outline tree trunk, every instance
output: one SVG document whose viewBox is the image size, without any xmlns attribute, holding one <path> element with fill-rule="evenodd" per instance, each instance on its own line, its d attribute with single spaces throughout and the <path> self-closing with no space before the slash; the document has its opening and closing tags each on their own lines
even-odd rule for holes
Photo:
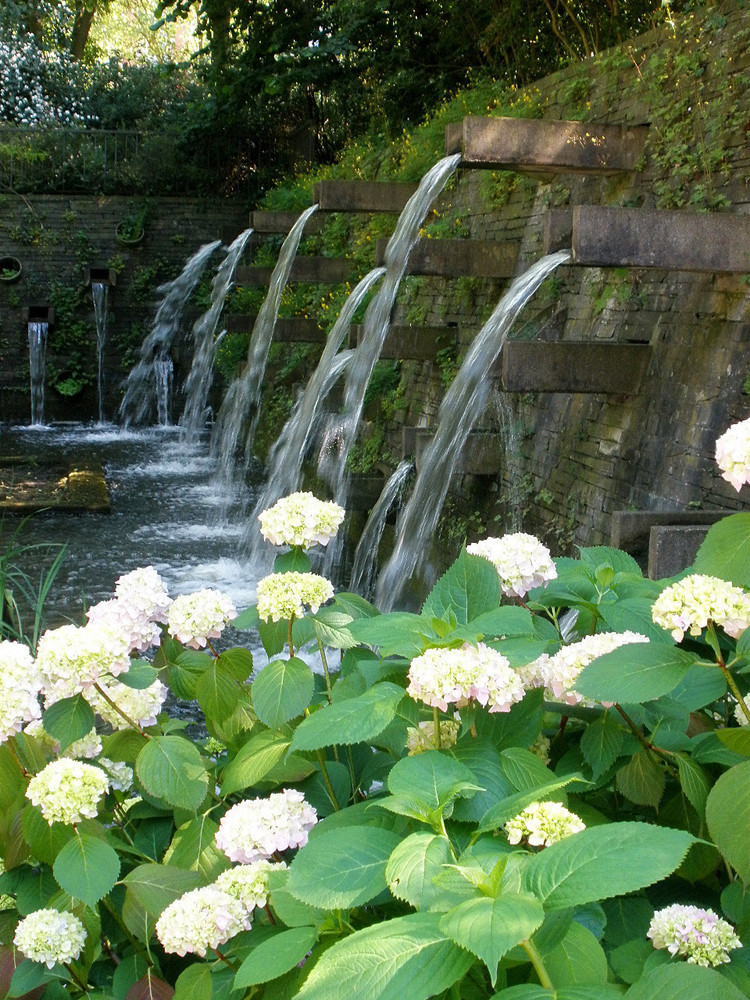
<svg viewBox="0 0 750 1000">
<path fill-rule="evenodd" d="M 76 10 L 72 37 L 71 42 L 71 56 L 76 61 L 80 61 L 83 57 L 85 48 L 93 21 L 95 12 L 94 4 L 90 10 L 83 6 L 78 6 Z"/>
</svg>

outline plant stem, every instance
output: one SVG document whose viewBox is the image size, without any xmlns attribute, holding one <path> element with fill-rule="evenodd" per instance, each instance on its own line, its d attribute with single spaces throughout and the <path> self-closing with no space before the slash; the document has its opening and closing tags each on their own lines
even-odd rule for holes
<svg viewBox="0 0 750 1000">
<path fill-rule="evenodd" d="M 324 647 L 320 639 L 318 637 L 317 643 L 323 667 L 327 694 L 329 705 L 331 702 L 332 689 L 327 659 Z"/>
<path fill-rule="evenodd" d="M 7 742 L 8 747 L 20 770 L 25 777 L 28 773 L 23 765 L 18 755 L 14 738 L 10 738 Z"/>
<path fill-rule="evenodd" d="M 316 754 L 321 771 L 321 774 L 327 791 L 335 810 L 336 811 L 340 811 L 340 806 L 335 795 L 335 793 L 326 768 L 325 759 L 322 750 L 318 750 Z"/>
<path fill-rule="evenodd" d="M 436 749 L 440 751 L 441 743 L 441 733 L 440 726 L 439 709 L 433 705 L 434 738 L 433 741 Z"/>
<path fill-rule="evenodd" d="M 147 738 L 150 738 L 140 725 L 130 718 L 110 697 L 97 682 L 93 686 L 97 691 L 112 708 L 127 722 L 129 726 L 135 730 L 141 735 Z"/>
<path fill-rule="evenodd" d="M 293 613 L 289 618 L 288 625 L 287 636 L 287 640 L 290 658 L 293 658 L 295 654 L 294 649 L 292 632 L 293 624 L 295 617 Z"/>
<path fill-rule="evenodd" d="M 551 989 L 555 988 L 545 967 L 541 956 L 535 946 L 530 939 L 521 942 L 521 945 L 526 952 L 538 976 L 541 985 L 546 988 Z"/>
<path fill-rule="evenodd" d="M 206 643 L 208 648 L 216 659 L 219 657 L 219 653 L 217 652 L 209 639 L 206 639 Z"/>
<path fill-rule="evenodd" d="M 82 990 L 88 996 L 89 989 L 88 985 L 82 980 L 74 970 L 71 964 L 67 963 L 66 962 L 65 967 L 68 971 L 70 973 L 71 977 Z"/>
<path fill-rule="evenodd" d="M 227 965 L 231 969 L 236 973 L 238 971 L 238 967 L 218 950 L 218 948 L 214 948 L 212 949 L 219 959 Z"/>
</svg>

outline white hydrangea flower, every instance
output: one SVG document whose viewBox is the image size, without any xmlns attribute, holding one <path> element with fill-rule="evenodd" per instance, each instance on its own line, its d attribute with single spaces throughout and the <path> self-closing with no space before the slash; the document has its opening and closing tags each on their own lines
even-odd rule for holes
<svg viewBox="0 0 750 1000">
<path fill-rule="evenodd" d="M 530 752 L 540 759 L 545 766 L 549 764 L 550 760 L 551 740 L 541 732 L 529 748 Z"/>
<path fill-rule="evenodd" d="M 231 861 L 249 864 L 262 859 L 268 859 L 278 852 L 300 847 L 307 843 L 309 830 L 317 823 L 317 811 L 305 800 L 302 792 L 292 789 L 285 789 L 268 797 L 245 800 L 231 807 L 221 820 L 215 839 L 216 845 Z"/>
<path fill-rule="evenodd" d="M 431 749 L 436 749 L 435 721 L 427 720 L 419 723 L 418 728 L 412 727 L 407 727 L 407 752 L 409 756 L 417 755 Z M 455 746 L 460 728 L 460 723 L 450 719 L 440 720 L 440 749 L 448 749 Z"/>
<path fill-rule="evenodd" d="M 730 924 L 717 916 L 714 911 L 690 905 L 673 904 L 655 912 L 646 935 L 657 949 L 666 948 L 672 956 L 686 956 L 689 963 L 706 967 L 730 963 L 729 951 L 741 947 L 742 943 Z"/>
<path fill-rule="evenodd" d="M 325 546 L 336 533 L 345 516 L 345 510 L 333 501 L 321 501 L 309 492 L 297 492 L 281 499 L 259 515 L 262 536 L 274 545 L 286 545 L 306 548 L 318 544 Z"/>
<path fill-rule="evenodd" d="M 585 829 L 585 825 L 578 816 L 570 811 L 560 803 L 543 801 L 531 804 L 504 825 L 510 845 L 519 844 L 523 839 L 531 846 L 548 846 Z"/>
<path fill-rule="evenodd" d="M 274 870 L 283 870 L 288 866 L 283 862 L 274 863 L 262 859 L 249 864 L 239 865 L 221 873 L 215 881 L 214 885 L 218 888 L 241 901 L 248 913 L 256 907 L 262 907 L 266 905 L 269 893 L 269 873 Z"/>
<path fill-rule="evenodd" d="M 64 752 L 63 756 L 70 758 L 83 759 L 92 759 L 98 756 L 102 750 L 102 742 L 100 737 L 93 728 L 88 734 L 68 746 Z"/>
<path fill-rule="evenodd" d="M 63 964 L 77 960 L 82 950 L 87 936 L 82 922 L 73 914 L 49 908 L 33 911 L 18 923 L 14 938 L 14 944 L 25 957 L 35 962 L 44 963 L 50 970 L 57 962 Z"/>
<path fill-rule="evenodd" d="M 189 953 L 194 953 L 204 957 L 209 949 L 215 949 L 242 931 L 252 928 L 248 912 L 240 900 L 212 885 L 187 892 L 167 906 L 158 919 L 156 925 L 156 934 L 165 951 L 183 956 Z"/>
<path fill-rule="evenodd" d="M 495 567 L 499 576 L 503 593 L 508 596 L 523 598 L 527 592 L 557 577 L 557 571 L 548 549 L 534 536 L 520 531 L 497 538 L 490 537 L 468 545 L 467 552 L 488 559 Z"/>
<path fill-rule="evenodd" d="M 723 478 L 729 482 L 739 492 L 745 482 L 750 482 L 750 418 L 732 425 L 717 439 L 715 449 L 715 457 Z"/>
<path fill-rule="evenodd" d="M 112 678 L 102 678 L 99 683 L 99 687 L 120 710 L 121 714 L 94 688 L 88 690 L 85 695 L 86 699 L 97 714 L 114 729 L 126 729 L 129 725 L 124 716 L 143 728 L 156 724 L 160 711 L 168 693 L 167 687 L 158 679 L 146 689 L 131 688 Z"/>
<path fill-rule="evenodd" d="M 311 573 L 288 572 L 282 573 L 270 574 L 258 582 L 256 594 L 258 615 L 265 622 L 304 616 L 306 604 L 313 613 L 317 612 L 321 605 L 333 597 L 334 592 L 332 583 L 324 577 Z"/>
<path fill-rule="evenodd" d="M 729 636 L 736 638 L 750 625 L 750 597 L 746 592 L 722 579 L 702 574 L 691 574 L 664 589 L 653 604 L 652 617 L 654 622 L 670 632 L 676 642 L 681 642 L 686 632 L 694 636 L 700 634 L 710 621 L 722 627 Z"/>
<path fill-rule="evenodd" d="M 205 647 L 209 639 L 219 638 L 226 625 L 237 616 L 237 612 L 231 598 L 216 589 L 208 588 L 191 594 L 178 596 L 170 606 L 167 619 L 169 633 L 185 645 L 196 649 Z"/>
<path fill-rule="evenodd" d="M 734 716 L 739 726 L 748 726 L 748 719 L 739 702 L 735 702 L 733 698 L 734 708 Z M 750 710 L 750 694 L 744 696 L 743 700 L 748 710 Z"/>
<path fill-rule="evenodd" d="M 115 592 L 117 599 L 135 611 L 138 616 L 152 622 L 165 622 L 167 613 L 172 603 L 164 583 L 153 566 L 146 566 L 132 571 L 119 577 L 115 585 Z"/>
<path fill-rule="evenodd" d="M 123 792 L 129 792 L 133 785 L 134 775 L 133 768 L 124 762 L 115 761 L 103 756 L 98 761 L 99 766 L 104 769 L 108 778 L 110 789 L 117 790 Z"/>
<path fill-rule="evenodd" d="M 23 731 L 25 735 L 32 737 L 40 743 L 43 751 L 49 756 L 60 754 L 60 743 L 44 730 L 41 718 L 32 721 L 24 727 Z"/>
<path fill-rule="evenodd" d="M 41 718 L 39 695 L 42 683 L 42 678 L 29 650 L 25 645 L 11 641 L 1 641 L 0 646 L 0 678 L 2 678 L 2 701 L 0 705 L 0 744 L 21 731 L 25 724 Z"/>
<path fill-rule="evenodd" d="M 638 633 L 627 631 L 622 633 L 599 633 L 587 636 L 576 642 L 564 646 L 553 655 L 544 654 L 523 669 L 522 673 L 526 680 L 536 686 L 544 686 L 548 700 L 564 702 L 571 705 L 579 704 L 590 705 L 594 703 L 582 698 L 575 690 L 575 683 L 582 670 L 594 659 L 626 644 L 648 642 L 648 637 Z"/>
<path fill-rule="evenodd" d="M 127 638 L 129 651 L 137 651 L 142 652 L 159 643 L 161 636 L 161 631 L 159 625 L 145 617 L 139 616 L 138 612 L 125 602 L 116 598 L 107 601 L 103 601 L 91 606 L 87 612 L 87 617 L 90 623 L 99 623 L 119 632 Z"/>
<path fill-rule="evenodd" d="M 429 649 L 411 661 L 408 675 L 409 681 L 406 691 L 412 697 L 445 711 L 449 703 L 461 706 L 473 701 L 489 708 L 490 713 L 509 711 L 512 704 L 522 700 L 526 690 L 521 679 L 501 653 L 481 643 L 474 646 L 466 642 L 462 647 L 451 649 Z"/>
<path fill-rule="evenodd" d="M 117 675 L 129 669 L 130 663 L 128 638 L 105 623 L 91 622 L 85 626 L 65 625 L 53 630 L 47 630 L 39 640 L 37 652 L 37 666 L 43 675 L 43 687 L 47 706 L 88 689 L 105 674 Z"/>
<path fill-rule="evenodd" d="M 31 778 L 25 794 L 34 806 L 38 806 L 49 825 L 58 822 L 70 825 L 77 824 L 85 818 L 95 819 L 102 798 L 106 795 L 109 785 L 107 775 L 99 767 L 69 758 L 62 758 L 53 761 Z"/>
</svg>

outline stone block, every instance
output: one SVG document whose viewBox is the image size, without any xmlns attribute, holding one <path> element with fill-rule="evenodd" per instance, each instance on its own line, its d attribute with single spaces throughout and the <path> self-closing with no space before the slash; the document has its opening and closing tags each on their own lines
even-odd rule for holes
<svg viewBox="0 0 750 1000">
<path fill-rule="evenodd" d="M 734 215 L 727 213 L 702 213 L 683 211 L 659 211 L 579 205 L 573 208 L 572 247 L 573 263 L 588 266 L 625 266 L 711 273 L 750 271 L 750 215 Z"/>
<path fill-rule="evenodd" d="M 648 575 L 653 581 L 671 577 L 692 566 L 699 548 L 708 533 L 709 526 L 684 526 L 667 525 L 651 527 L 649 537 L 648 564 Z"/>
<path fill-rule="evenodd" d="M 380 359 L 421 360 L 434 361 L 439 350 L 456 345 L 458 332 L 457 327 L 437 326 L 425 326 L 395 325 L 390 327 L 380 354 Z M 363 326 L 355 325 L 350 328 L 350 346 L 359 345 L 363 332 Z"/>
<path fill-rule="evenodd" d="M 406 273 L 426 276 L 508 278 L 514 274 L 518 252 L 518 244 L 514 242 L 499 242 L 464 239 L 434 239 L 424 238 L 417 241 L 410 254 Z M 376 244 L 376 264 L 383 264 L 387 240 L 379 239 Z"/>
<path fill-rule="evenodd" d="M 572 245 L 572 209 L 550 209 L 545 216 L 543 236 L 543 253 L 547 254 L 561 250 L 569 249 Z"/>
<path fill-rule="evenodd" d="M 653 528 L 665 526 L 676 527 L 700 527 L 706 529 L 730 513 L 722 510 L 682 510 L 617 510 L 612 513 L 610 523 L 610 544 L 634 555 L 646 553 L 650 545 L 650 536 Z"/>
<path fill-rule="evenodd" d="M 650 346 L 642 344 L 614 344 L 608 343 L 509 341 L 503 346 L 499 360 L 492 366 L 491 375 L 500 378 L 502 389 L 512 392 L 542 392 L 637 394 L 652 353 Z"/>
<path fill-rule="evenodd" d="M 455 473 L 479 475 L 497 475 L 504 462 L 505 450 L 504 442 L 498 433 L 487 431 L 473 431 L 468 436 L 463 446 L 461 455 L 455 465 Z M 434 428 L 402 427 L 402 457 L 413 456 L 417 471 L 419 471 L 427 448 L 434 435 Z"/>
<path fill-rule="evenodd" d="M 290 211 L 263 211 L 257 210 L 250 213 L 250 225 L 255 233 L 274 234 L 288 234 L 292 227 L 298 219 L 301 213 Z M 322 231 L 325 219 L 314 212 L 306 221 L 304 231 L 308 233 Z"/>
<path fill-rule="evenodd" d="M 318 204 L 318 211 L 357 212 L 365 212 L 399 214 L 417 188 L 416 184 L 406 183 L 372 182 L 353 180 L 327 180 L 316 183 L 313 188 L 313 201 Z"/>
<path fill-rule="evenodd" d="M 608 174 L 634 170 L 643 150 L 649 127 L 599 124 L 586 122 L 493 117 L 466 117 L 460 125 L 449 125 L 446 130 L 446 153 L 462 153 L 462 167 L 478 167 L 490 169 L 513 169 L 547 174 L 560 172 Z"/>
<path fill-rule="evenodd" d="M 297 256 L 293 262 L 289 277 L 290 282 L 331 284 L 342 283 L 351 277 L 352 262 L 344 258 Z M 238 285 L 253 287 L 263 287 L 269 284 L 273 269 L 269 267 L 250 267 L 240 266 L 235 269 L 235 280 Z"/>
<path fill-rule="evenodd" d="M 273 338 L 275 342 L 299 342 L 324 344 L 326 340 L 325 332 L 319 327 L 314 320 L 295 317 L 291 318 L 277 318 Z M 225 326 L 228 332 L 251 334 L 256 319 L 255 315 L 231 314 L 225 317 Z"/>
</svg>

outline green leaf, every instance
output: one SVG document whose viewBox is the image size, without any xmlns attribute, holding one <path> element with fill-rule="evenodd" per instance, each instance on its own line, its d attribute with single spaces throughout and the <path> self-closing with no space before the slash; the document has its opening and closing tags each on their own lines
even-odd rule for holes
<svg viewBox="0 0 750 1000">
<path fill-rule="evenodd" d="M 750 727 L 717 730 L 716 734 L 718 738 L 724 745 L 735 753 L 744 756 L 750 757 Z"/>
<path fill-rule="evenodd" d="M 46 732 L 60 743 L 61 751 L 65 749 L 91 731 L 94 725 L 94 712 L 81 693 L 72 697 L 60 700 L 44 711 L 42 722 Z"/>
<path fill-rule="evenodd" d="M 302 721 L 295 731 L 290 748 L 297 751 L 314 750 L 336 744 L 348 745 L 361 742 L 369 742 L 385 729 L 395 716 L 399 704 L 404 697 L 404 689 L 388 681 L 374 686 L 358 697 L 323 707 Z"/>
<path fill-rule="evenodd" d="M 146 660 L 131 660 L 129 668 L 126 672 L 118 675 L 117 680 L 121 683 L 130 688 L 139 690 L 143 690 L 151 686 L 159 677 L 159 671 L 153 667 Z"/>
<path fill-rule="evenodd" d="M 215 846 L 214 839 L 219 825 L 207 815 L 199 816 L 180 826 L 174 836 L 164 859 L 165 863 L 187 870 L 197 871 L 208 881 L 212 881 L 229 866 L 225 855 Z"/>
<path fill-rule="evenodd" d="M 637 804 L 658 807 L 660 801 L 664 792 L 666 781 L 665 767 L 653 759 L 653 755 L 645 748 L 635 753 L 627 764 L 617 771 L 616 780 L 617 789 L 628 799 Z"/>
<path fill-rule="evenodd" d="M 523 747 L 508 747 L 501 752 L 504 772 L 516 790 L 523 791 L 539 787 L 555 780 L 555 774 L 535 755 Z"/>
<path fill-rule="evenodd" d="M 370 901 L 386 888 L 385 868 L 391 853 L 400 843 L 400 837 L 391 831 L 375 827 L 361 826 L 331 830 L 310 841 L 297 854 L 291 863 L 286 887 L 293 896 L 310 905 L 334 909 L 350 908 Z"/>
<path fill-rule="evenodd" d="M 346 650 L 354 647 L 359 644 L 350 631 L 349 626 L 353 621 L 352 616 L 334 608 L 322 608 L 315 614 L 311 614 L 307 617 L 313 624 L 315 635 L 325 645 L 333 648 Z"/>
<path fill-rule="evenodd" d="M 309 705 L 314 692 L 314 678 L 309 666 L 301 659 L 294 657 L 289 659 L 280 659 L 272 661 L 259 672 L 252 684 L 252 693 L 253 705 L 260 720 L 272 729 L 278 729 L 286 722 L 302 714 Z"/>
<path fill-rule="evenodd" d="M 495 639 L 507 637 L 536 637 L 532 615 L 528 609 L 512 605 L 503 605 L 487 611 L 472 619 L 464 626 L 456 630 L 455 637 L 473 640 L 482 637 L 486 639 Z"/>
<path fill-rule="evenodd" d="M 204 880 L 199 873 L 186 871 L 172 866 L 153 864 L 145 864 L 139 866 L 122 879 L 126 889 L 125 901 L 122 910 L 123 920 L 130 931 L 141 940 L 148 940 L 152 934 L 155 923 L 162 911 L 173 901 L 185 893 L 204 884 Z"/>
<path fill-rule="evenodd" d="M 393 612 L 373 617 L 354 620 L 349 627 L 349 631 L 357 642 L 379 649 L 381 656 L 386 657 L 397 655 L 411 657 L 421 654 L 427 645 L 424 636 L 431 631 L 429 619 L 420 615 L 404 612 Z"/>
<path fill-rule="evenodd" d="M 241 683 L 245 681 L 251 675 L 253 667 L 253 657 L 251 651 L 243 647 L 231 647 L 220 654 L 216 660 L 217 664 L 231 672 L 237 681 Z"/>
<path fill-rule="evenodd" d="M 706 803 L 706 821 L 713 841 L 725 859 L 737 872 L 746 885 L 750 883 L 750 839 L 747 835 L 750 822 L 750 760 L 733 767 L 721 775 L 711 790 Z"/>
<path fill-rule="evenodd" d="M 652 613 L 653 600 L 643 597 L 633 597 L 618 600 L 610 604 L 605 604 L 600 607 L 600 612 L 606 624 L 610 630 L 620 632 L 633 631 L 646 636 L 653 642 L 672 644 L 673 640 L 669 632 L 653 622 Z"/>
<path fill-rule="evenodd" d="M 515 793 L 503 799 L 488 810 L 481 819 L 477 828 L 477 833 L 486 832 L 498 829 L 533 802 L 554 800 L 554 795 L 575 780 L 579 779 L 581 775 L 571 775 L 555 781 L 520 792 Z"/>
<path fill-rule="evenodd" d="M 730 981 L 714 970 L 682 962 L 673 962 L 649 972 L 631 987 L 625 995 L 625 1000 L 710 1000 L 742 1000 L 744 996 Z"/>
<path fill-rule="evenodd" d="M 135 763 L 136 776 L 146 792 L 173 805 L 195 811 L 205 798 L 208 787 L 208 776 L 200 752 L 189 740 L 176 736 L 158 736 L 152 738 L 139 753 Z"/>
<path fill-rule="evenodd" d="M 214 660 L 208 669 L 203 672 L 195 683 L 195 695 L 201 709 L 206 717 L 220 724 L 232 715 L 241 692 L 241 686 L 232 672 L 220 664 L 219 660 Z"/>
<path fill-rule="evenodd" d="M 455 862 L 450 843 L 446 837 L 428 832 L 416 832 L 405 838 L 393 851 L 387 863 L 385 874 L 387 884 L 394 896 L 408 903 L 418 910 L 426 910 L 431 908 L 441 894 L 441 890 L 434 885 L 433 880 L 445 866 Z"/>
<path fill-rule="evenodd" d="M 496 985 L 498 965 L 502 957 L 513 947 L 528 938 L 544 921 L 543 905 L 534 897 L 528 894 L 508 893 L 496 899 L 485 897 L 464 902 L 445 914 L 440 921 L 440 929 L 457 943 L 479 957 L 489 969 L 492 986 Z"/>
<path fill-rule="evenodd" d="M 175 991 L 174 1000 L 212 1000 L 213 990 L 213 979 L 211 967 L 207 964 L 197 962 L 182 971 L 175 982 Z"/>
<path fill-rule="evenodd" d="M 693 572 L 719 577 L 741 587 L 750 587 L 750 513 L 738 513 L 726 517 L 711 526 L 697 553 L 693 567 Z"/>
<path fill-rule="evenodd" d="M 311 568 L 311 562 L 303 547 L 298 546 L 292 546 L 288 552 L 282 553 L 276 556 L 273 566 L 273 573 L 299 572 L 302 573 L 310 572 Z"/>
<path fill-rule="evenodd" d="M 120 873 L 120 861 L 116 851 L 101 839 L 84 834 L 79 833 L 62 848 L 53 864 L 53 873 L 60 887 L 70 895 L 82 901 L 89 907 L 95 907 L 97 902 L 109 893 L 116 883 Z"/>
<path fill-rule="evenodd" d="M 387 921 L 365 928 L 339 941 L 324 953 L 294 1000 L 421 1000 L 442 993 L 465 974 L 474 961 L 473 955 L 450 940 L 439 929 L 440 914 L 418 913 Z"/>
<path fill-rule="evenodd" d="M 575 682 L 575 690 L 583 696 L 601 702 L 638 703 L 652 700 L 673 690 L 696 661 L 696 657 L 674 646 L 655 643 L 629 643 L 595 659 L 585 667 Z"/>
<path fill-rule="evenodd" d="M 581 736 L 580 746 L 584 759 L 592 769 L 592 776 L 595 781 L 610 768 L 620 753 L 623 745 L 624 735 L 622 728 L 609 714 L 605 714 L 588 725 Z"/>
<path fill-rule="evenodd" d="M 444 810 L 448 803 L 457 796 L 467 796 L 478 790 L 473 772 L 457 760 L 436 751 L 428 751 L 414 756 L 404 757 L 394 765 L 389 774 L 387 784 L 392 795 L 402 798 L 423 807 L 426 812 L 435 812 Z"/>
<path fill-rule="evenodd" d="M 490 561 L 482 557 L 468 554 L 464 548 L 459 556 L 448 570 L 440 579 L 428 596 L 422 609 L 422 616 L 447 620 L 452 612 L 455 617 L 457 625 L 462 626 L 485 613 L 496 609 L 503 598 L 497 571 Z"/>
<path fill-rule="evenodd" d="M 282 931 L 257 946 L 243 962 L 234 978 L 234 989 L 244 988 L 255 984 L 267 982 L 280 976 L 296 966 L 312 948 L 317 938 L 317 930 L 313 927 L 300 927 Z"/>
<path fill-rule="evenodd" d="M 289 739 L 272 732 L 264 731 L 252 737 L 241 748 L 222 773 L 221 780 L 222 796 L 226 796 L 258 784 L 279 763 L 286 753 L 290 745 Z"/>
<path fill-rule="evenodd" d="M 286 888 L 288 874 L 287 870 L 276 870 L 268 873 L 270 895 L 269 900 L 275 915 L 286 927 L 308 927 L 314 924 L 318 926 L 331 916 L 326 910 L 306 904 L 295 898 Z"/>
<path fill-rule="evenodd" d="M 678 767 L 680 784 L 687 799 L 692 804 L 701 820 L 705 819 L 706 802 L 711 788 L 711 780 L 702 767 L 686 755 L 677 753 L 675 757 Z"/>
<path fill-rule="evenodd" d="M 551 979 L 557 987 L 603 984 L 607 982 L 608 963 L 603 949 L 592 932 L 574 920 L 571 924 L 563 940 L 548 952 L 543 953 L 543 961 Z"/>
<path fill-rule="evenodd" d="M 678 867 L 695 838 L 685 831 L 663 828 L 636 822 L 620 822 L 586 829 L 552 845 L 530 859 L 524 874 L 523 887 L 544 901 L 546 909 L 561 909 L 632 892 L 665 878 Z"/>
<path fill-rule="evenodd" d="M 257 610 L 257 606 L 253 605 L 238 614 L 236 618 L 231 621 L 232 628 L 238 631 L 249 631 L 257 627 L 260 621 Z"/>
<path fill-rule="evenodd" d="M 73 827 L 60 823 L 48 824 L 38 807 L 33 806 L 29 803 L 22 812 L 21 823 L 23 834 L 33 856 L 46 863 L 52 865 L 60 850 L 74 835 Z"/>
<path fill-rule="evenodd" d="M 463 798 L 456 801 L 452 815 L 454 819 L 463 822 L 476 822 L 484 816 L 488 809 L 511 793 L 512 787 L 504 771 L 500 755 L 492 744 L 483 739 L 472 739 L 459 743 L 454 750 L 456 759 L 470 770 L 475 781 L 483 790 L 477 792 L 469 798 Z"/>
</svg>

